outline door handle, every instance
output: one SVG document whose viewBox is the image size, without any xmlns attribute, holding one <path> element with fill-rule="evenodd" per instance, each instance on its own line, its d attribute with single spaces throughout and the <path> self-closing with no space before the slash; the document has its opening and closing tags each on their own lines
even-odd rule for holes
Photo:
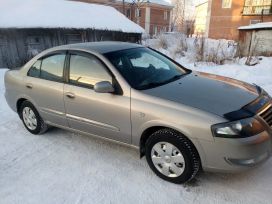
<svg viewBox="0 0 272 204">
<path fill-rule="evenodd" d="M 32 89 L 33 87 L 34 86 L 30 83 L 27 83 L 26 86 L 27 88 Z"/>
<path fill-rule="evenodd" d="M 67 95 L 65 96 L 71 99 L 75 98 L 75 94 L 71 93 L 72 92 L 68 92 L 64 95 Z"/>
</svg>

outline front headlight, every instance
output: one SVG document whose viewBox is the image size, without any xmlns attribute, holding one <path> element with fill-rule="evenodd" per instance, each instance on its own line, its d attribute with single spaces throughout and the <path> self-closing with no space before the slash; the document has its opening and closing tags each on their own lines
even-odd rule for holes
<svg viewBox="0 0 272 204">
<path fill-rule="evenodd" d="M 265 128 L 259 121 L 254 118 L 248 118 L 232 122 L 217 124 L 212 126 L 212 131 L 214 135 L 214 136 L 218 137 L 231 138 L 241 138 L 253 136 L 262 132 L 266 129 Z"/>
</svg>

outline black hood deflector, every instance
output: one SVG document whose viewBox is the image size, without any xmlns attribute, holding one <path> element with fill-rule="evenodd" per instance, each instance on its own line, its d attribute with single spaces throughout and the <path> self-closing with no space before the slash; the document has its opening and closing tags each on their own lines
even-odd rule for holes
<svg viewBox="0 0 272 204">
<path fill-rule="evenodd" d="M 258 113 L 262 111 L 262 109 L 266 107 L 267 105 L 272 103 L 272 99 L 258 86 L 256 86 L 257 89 L 259 93 L 259 97 L 250 103 L 246 105 L 239 110 L 224 114 L 224 117 L 229 120 L 234 121 L 232 120 L 237 120 L 245 118 L 252 117 Z"/>
</svg>

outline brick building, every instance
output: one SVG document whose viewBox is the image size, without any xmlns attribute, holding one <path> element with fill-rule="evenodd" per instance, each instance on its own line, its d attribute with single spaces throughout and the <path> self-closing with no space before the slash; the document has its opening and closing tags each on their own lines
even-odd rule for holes
<svg viewBox="0 0 272 204">
<path fill-rule="evenodd" d="M 208 4 L 207 11 L 207 15 L 206 13 L 207 19 L 205 29 L 205 36 L 211 38 L 218 39 L 222 38 L 227 39 L 238 40 L 239 32 L 238 28 L 241 26 L 246 26 L 252 24 L 263 22 L 268 22 L 272 21 L 272 0 L 207 0 Z"/>
<path fill-rule="evenodd" d="M 172 12 L 173 6 L 167 2 L 163 0 L 149 0 L 139 1 L 143 3 L 134 3 L 138 1 L 130 0 L 125 0 L 125 4 L 123 6 L 122 0 L 73 0 L 78 1 L 89 3 L 94 3 L 108 5 L 112 6 L 122 13 L 128 18 L 138 24 L 143 28 L 144 28 L 146 32 L 152 36 L 157 34 L 161 32 L 165 32 L 170 30 L 172 16 Z"/>
</svg>

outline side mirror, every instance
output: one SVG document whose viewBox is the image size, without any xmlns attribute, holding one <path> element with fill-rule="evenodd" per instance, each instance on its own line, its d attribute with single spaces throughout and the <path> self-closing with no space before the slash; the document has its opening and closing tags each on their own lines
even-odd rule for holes
<svg viewBox="0 0 272 204">
<path fill-rule="evenodd" d="M 115 91 L 112 84 L 108 81 L 103 81 L 96 83 L 94 86 L 94 91 L 98 93 L 113 93 Z"/>
</svg>

